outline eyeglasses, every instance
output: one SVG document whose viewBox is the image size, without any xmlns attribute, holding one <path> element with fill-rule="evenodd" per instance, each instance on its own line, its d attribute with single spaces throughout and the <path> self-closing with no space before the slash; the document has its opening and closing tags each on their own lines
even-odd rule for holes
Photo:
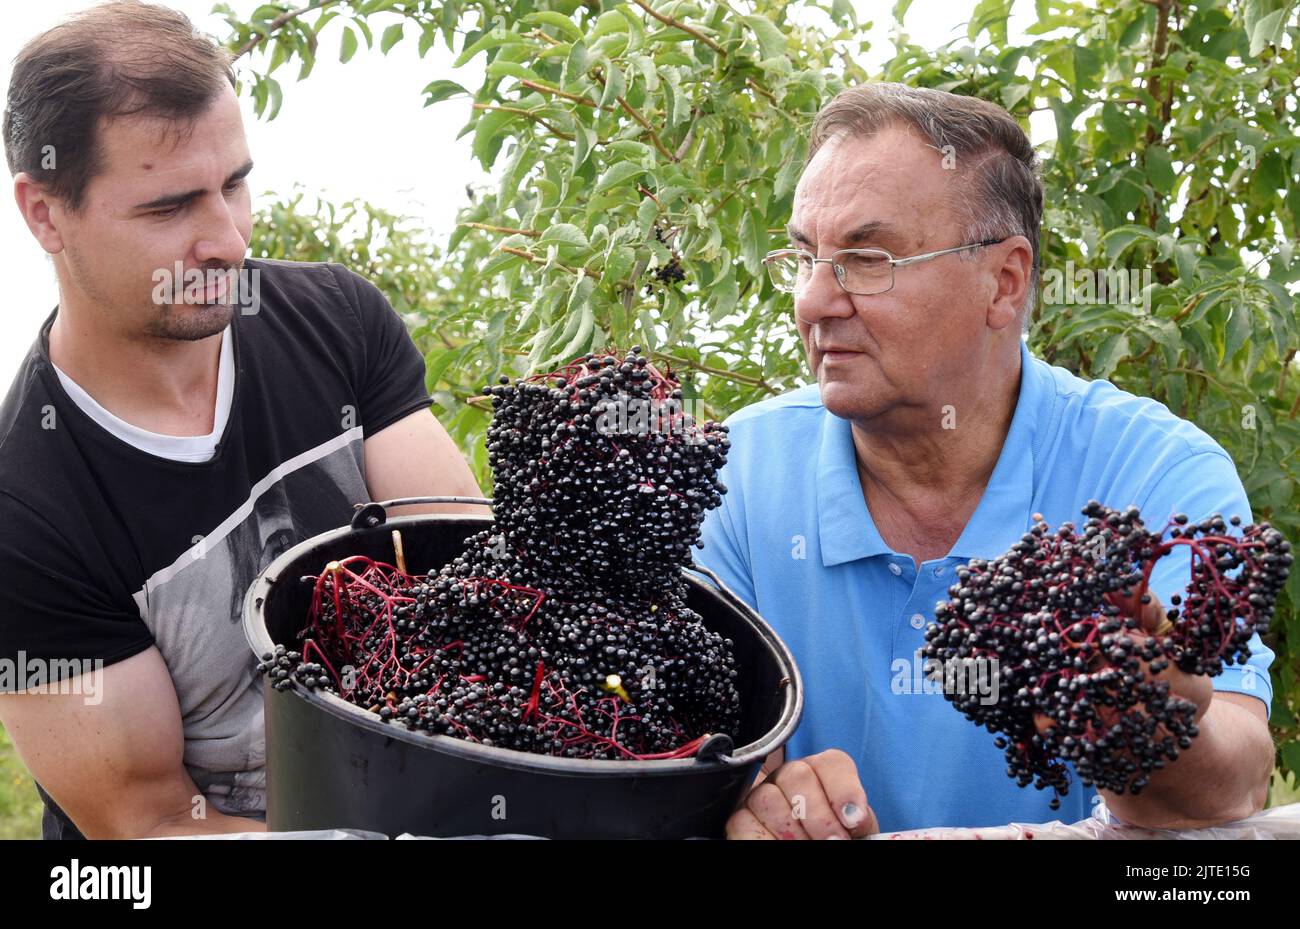
<svg viewBox="0 0 1300 929">
<path fill-rule="evenodd" d="M 873 295 L 889 291 L 894 285 L 894 268 L 926 261 L 943 255 L 996 244 L 1007 240 L 1003 237 L 902 258 L 896 258 L 886 250 L 870 248 L 855 248 L 836 250 L 829 258 L 817 258 L 804 249 L 783 249 L 770 252 L 763 259 L 774 287 L 778 290 L 789 293 L 799 293 L 812 277 L 816 263 L 828 263 L 832 265 L 836 279 L 843 290 L 854 295 Z"/>
</svg>

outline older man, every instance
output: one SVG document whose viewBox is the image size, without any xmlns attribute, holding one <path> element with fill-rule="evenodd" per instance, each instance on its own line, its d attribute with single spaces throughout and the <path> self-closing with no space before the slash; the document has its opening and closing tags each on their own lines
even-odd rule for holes
<svg viewBox="0 0 1300 929">
<path fill-rule="evenodd" d="M 775 285 L 792 293 L 797 327 L 817 383 L 742 410 L 730 419 L 733 448 L 722 478 L 731 490 L 705 523 L 702 561 L 763 615 L 790 646 L 804 677 L 806 712 L 783 757 L 773 756 L 728 826 L 731 837 L 842 838 L 883 830 L 1085 818 L 1098 794 L 1075 780 L 1059 811 L 1050 810 L 1051 793 L 1017 788 L 990 733 L 969 723 L 938 693 L 899 684 L 911 662 L 958 566 L 974 557 L 995 558 L 1016 542 L 1039 512 L 1053 525 L 1076 519 L 1089 498 L 1118 508 L 1134 504 L 1157 527 L 1174 512 L 1249 516 L 1249 505 L 1231 459 L 1212 439 L 1153 400 L 1132 396 L 1103 381 L 1088 382 L 1031 356 L 1022 338 L 1037 276 L 1042 193 L 1034 150 L 1014 119 L 991 103 L 936 91 L 877 83 L 842 92 L 817 116 L 788 231 L 792 247 L 767 256 Z M 1192 827 L 1240 818 L 1262 808 L 1274 752 L 1267 726 L 1272 653 L 1254 636 L 1250 665 L 1229 667 L 1213 679 L 1163 670 L 1174 692 L 1196 703 L 1200 736 L 1138 796 L 1103 793 L 1109 810 L 1123 821 L 1157 827 Z M 1152 591 L 1165 603 L 1188 580 L 1187 560 L 1169 556 L 1153 574 Z"/>
</svg>

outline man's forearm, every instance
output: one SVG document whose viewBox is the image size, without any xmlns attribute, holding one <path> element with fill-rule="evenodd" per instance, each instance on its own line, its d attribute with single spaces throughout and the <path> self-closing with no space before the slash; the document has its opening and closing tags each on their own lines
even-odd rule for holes
<svg viewBox="0 0 1300 929">
<path fill-rule="evenodd" d="M 1198 724 L 1199 734 L 1174 762 L 1153 773 L 1147 787 L 1137 796 L 1102 791 L 1109 809 L 1127 823 L 1144 827 L 1181 829 L 1203 827 L 1245 818 L 1262 809 L 1266 799 L 1268 780 L 1273 765 L 1274 747 L 1265 727 L 1260 727 L 1258 718 L 1242 707 L 1223 700 L 1213 700 Z"/>
</svg>

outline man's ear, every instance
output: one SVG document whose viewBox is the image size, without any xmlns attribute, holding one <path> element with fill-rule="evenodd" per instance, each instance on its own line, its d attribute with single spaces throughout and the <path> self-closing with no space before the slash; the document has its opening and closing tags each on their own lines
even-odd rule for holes
<svg viewBox="0 0 1300 929">
<path fill-rule="evenodd" d="M 16 203 L 25 223 L 42 248 L 51 256 L 63 251 L 62 237 L 55 225 L 54 215 L 57 211 L 56 203 L 38 182 L 29 173 L 21 172 L 14 177 L 14 195 Z"/>
<path fill-rule="evenodd" d="M 1013 236 L 998 245 L 990 247 L 993 253 L 1002 255 L 1000 264 L 995 267 L 997 289 L 988 310 L 987 321 L 990 328 L 998 330 L 1014 324 L 1018 324 L 1020 311 L 1028 298 L 1032 281 L 1033 254 L 1029 241 L 1025 236 Z"/>
</svg>

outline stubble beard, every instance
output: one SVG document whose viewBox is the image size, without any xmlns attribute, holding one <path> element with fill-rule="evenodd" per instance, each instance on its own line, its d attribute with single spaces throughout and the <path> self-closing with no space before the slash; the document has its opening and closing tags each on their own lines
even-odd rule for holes
<svg viewBox="0 0 1300 929">
<path fill-rule="evenodd" d="M 154 338 L 175 341 L 197 341 L 208 338 L 221 332 L 229 325 L 234 314 L 234 305 L 228 302 L 206 304 L 158 305 L 151 304 L 157 312 L 145 328 L 145 334 Z"/>
</svg>

